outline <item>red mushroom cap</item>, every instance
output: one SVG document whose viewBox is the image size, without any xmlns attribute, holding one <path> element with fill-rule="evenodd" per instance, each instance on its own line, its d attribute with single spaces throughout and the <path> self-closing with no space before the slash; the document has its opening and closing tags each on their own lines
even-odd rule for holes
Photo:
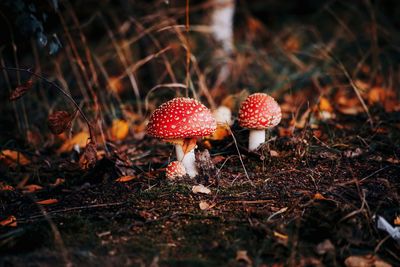
<svg viewBox="0 0 400 267">
<path fill-rule="evenodd" d="M 206 136 L 212 134 L 216 128 L 216 122 L 208 108 L 196 100 L 195 99 L 178 97 L 180 98 L 175 98 L 163 104 L 154 111 L 149 120 L 147 127 L 147 133 L 153 137 L 165 139 L 190 138 Z"/>
<path fill-rule="evenodd" d="M 186 175 L 186 170 L 183 164 L 179 161 L 173 161 L 169 163 L 166 169 L 166 178 L 172 180 L 178 177 L 182 177 L 182 176 Z"/>
<path fill-rule="evenodd" d="M 241 105 L 239 112 L 239 122 L 240 126 L 245 128 L 252 129 L 264 129 L 276 126 L 280 122 L 281 118 L 281 110 L 279 104 L 270 96 L 266 94 L 262 93 L 256 93 L 249 96 Z"/>
</svg>

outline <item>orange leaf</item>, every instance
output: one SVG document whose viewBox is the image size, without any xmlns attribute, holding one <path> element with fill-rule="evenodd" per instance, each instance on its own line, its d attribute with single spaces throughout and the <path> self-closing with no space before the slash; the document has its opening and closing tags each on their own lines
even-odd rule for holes
<svg viewBox="0 0 400 267">
<path fill-rule="evenodd" d="M 2 182 L 0 182 L 0 191 L 13 191 L 14 189 L 13 187 L 9 185 Z"/>
<path fill-rule="evenodd" d="M 329 100 L 325 97 L 321 97 L 320 99 L 319 106 L 319 110 L 322 111 L 333 112 L 333 108 L 332 107 Z"/>
<path fill-rule="evenodd" d="M 175 145 L 181 145 L 183 150 L 184 154 L 186 154 L 196 147 L 197 139 L 195 138 L 189 138 L 185 139 L 180 138 L 176 139 L 164 139 L 165 142 L 171 143 Z"/>
<path fill-rule="evenodd" d="M 10 216 L 5 219 L 1 221 L 0 222 L 0 226 L 7 226 L 16 227 L 17 225 L 17 221 L 16 217 L 11 215 L 12 216 Z"/>
<path fill-rule="evenodd" d="M 52 184 L 49 185 L 53 186 L 57 186 L 64 183 L 65 181 L 65 180 L 61 178 L 57 178 L 55 182 Z"/>
<path fill-rule="evenodd" d="M 108 81 L 108 84 L 110 89 L 113 93 L 118 94 L 122 92 L 124 88 L 121 79 L 118 77 L 110 77 Z"/>
<path fill-rule="evenodd" d="M 394 224 L 398 226 L 400 225 L 400 215 L 398 215 L 394 220 Z"/>
<path fill-rule="evenodd" d="M 326 199 L 322 194 L 318 193 L 316 193 L 313 197 L 313 199 L 321 200 L 325 200 Z"/>
<path fill-rule="evenodd" d="M 128 175 L 126 176 L 122 176 L 116 179 L 115 181 L 118 182 L 127 182 L 132 180 L 136 178 L 137 177 L 132 175 Z"/>
<path fill-rule="evenodd" d="M 284 49 L 290 52 L 295 52 L 299 51 L 301 44 L 300 40 L 298 36 L 292 36 L 294 35 L 290 36 L 289 36 L 286 40 L 283 47 L 284 47 Z"/>
<path fill-rule="evenodd" d="M 195 148 L 196 146 L 197 141 L 196 138 L 192 138 L 188 139 L 184 139 L 184 142 L 182 147 L 184 154 L 186 154 Z"/>
<path fill-rule="evenodd" d="M 288 238 L 289 237 L 285 234 L 280 233 L 276 231 L 274 231 L 273 234 L 274 236 L 280 239 L 282 239 L 287 240 Z"/>
<path fill-rule="evenodd" d="M 56 199 L 47 199 L 45 200 L 38 201 L 35 203 L 42 205 L 49 205 L 53 204 L 58 203 L 58 200 Z"/>
<path fill-rule="evenodd" d="M 31 185 L 27 185 L 22 188 L 23 189 L 23 193 L 32 193 L 36 191 L 38 191 L 42 189 L 42 186 L 41 186 L 34 184 L 29 184 Z"/>
<path fill-rule="evenodd" d="M 214 140 L 222 140 L 226 138 L 226 137 L 230 135 L 230 132 L 228 128 L 226 128 L 230 126 L 224 125 L 217 125 L 217 129 L 216 130 L 209 138 L 209 139 Z"/>
<path fill-rule="evenodd" d="M 30 163 L 30 160 L 21 153 L 17 151 L 7 149 L 0 152 L 0 159 L 8 165 L 13 165 L 17 164 L 22 165 L 26 165 Z"/>
<path fill-rule="evenodd" d="M 122 140 L 126 138 L 129 132 L 129 124 L 124 120 L 117 119 L 112 122 L 112 126 L 110 130 L 110 133 L 112 140 Z"/>
<path fill-rule="evenodd" d="M 278 127 L 278 132 L 280 137 L 288 137 L 293 136 L 294 132 L 294 127 L 285 128 L 281 127 Z"/>
<path fill-rule="evenodd" d="M 89 133 L 85 132 L 80 132 L 75 135 L 70 139 L 66 140 L 64 143 L 58 150 L 59 153 L 62 153 L 71 151 L 75 145 L 77 145 L 82 148 L 86 146 L 88 142 L 89 136 L 90 138 Z"/>
</svg>

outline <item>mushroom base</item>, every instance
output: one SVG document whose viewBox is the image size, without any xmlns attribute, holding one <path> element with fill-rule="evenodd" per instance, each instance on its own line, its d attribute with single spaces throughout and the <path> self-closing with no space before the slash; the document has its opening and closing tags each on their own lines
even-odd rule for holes
<svg viewBox="0 0 400 267">
<path fill-rule="evenodd" d="M 193 178 L 198 174 L 197 168 L 195 162 L 195 157 L 194 148 L 185 154 L 181 145 L 177 144 L 175 144 L 175 147 L 177 159 L 179 161 L 181 161 L 185 168 L 188 175 Z"/>
<path fill-rule="evenodd" d="M 249 145 L 248 147 L 249 151 L 253 151 L 257 149 L 261 144 L 265 142 L 266 134 L 264 128 L 263 130 L 259 130 L 253 129 L 254 130 L 250 130 L 249 139 Z"/>
</svg>

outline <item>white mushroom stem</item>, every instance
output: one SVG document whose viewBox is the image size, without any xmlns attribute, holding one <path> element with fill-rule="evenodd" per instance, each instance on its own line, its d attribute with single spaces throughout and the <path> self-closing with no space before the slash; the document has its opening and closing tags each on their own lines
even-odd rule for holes
<svg viewBox="0 0 400 267">
<path fill-rule="evenodd" d="M 190 151 L 188 153 L 184 154 L 182 146 L 178 144 L 175 144 L 175 147 L 177 159 L 179 161 L 181 161 L 185 168 L 188 175 L 193 178 L 198 174 L 197 168 L 195 164 L 195 157 L 194 148 Z"/>
<path fill-rule="evenodd" d="M 249 150 L 252 151 L 256 150 L 261 144 L 265 142 L 266 134 L 264 129 L 260 130 L 256 129 L 252 129 L 250 130 L 249 139 Z"/>
</svg>

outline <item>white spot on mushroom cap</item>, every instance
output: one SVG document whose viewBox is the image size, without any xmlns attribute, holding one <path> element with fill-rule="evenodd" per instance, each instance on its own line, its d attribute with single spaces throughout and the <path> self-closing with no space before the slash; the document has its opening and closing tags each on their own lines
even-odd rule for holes
<svg viewBox="0 0 400 267">
<path fill-rule="evenodd" d="M 256 93 L 249 96 L 241 105 L 239 112 L 239 123 L 241 127 L 252 129 L 264 129 L 276 126 L 280 122 L 281 118 L 281 110 L 279 104 L 270 96 L 264 93 Z"/>
</svg>

